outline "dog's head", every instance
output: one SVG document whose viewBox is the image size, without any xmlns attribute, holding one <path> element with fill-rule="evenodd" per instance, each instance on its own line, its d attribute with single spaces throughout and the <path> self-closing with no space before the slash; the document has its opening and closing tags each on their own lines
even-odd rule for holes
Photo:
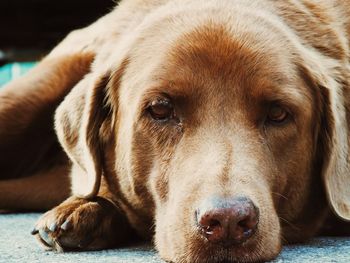
<svg viewBox="0 0 350 263">
<path fill-rule="evenodd" d="M 155 221 L 155 243 L 163 258 L 177 262 L 206 262 L 267 260 L 278 254 L 283 239 L 296 240 L 312 235 L 319 227 L 327 207 L 324 198 L 327 194 L 330 205 L 341 218 L 350 219 L 350 203 L 348 167 L 348 140 L 345 109 L 341 87 L 328 73 L 332 65 L 318 65 L 314 53 L 303 49 L 292 36 L 251 13 L 249 21 L 242 24 L 248 14 L 239 14 L 234 18 L 227 12 L 214 10 L 201 10 L 154 16 L 118 43 L 116 54 L 102 55 L 96 62 L 93 71 L 74 88 L 57 111 L 56 122 L 59 139 L 73 162 L 73 193 L 90 198 L 98 193 L 101 175 L 105 177 L 110 189 L 120 200 L 135 228 L 142 228 L 137 215 L 149 214 Z"/>
</svg>

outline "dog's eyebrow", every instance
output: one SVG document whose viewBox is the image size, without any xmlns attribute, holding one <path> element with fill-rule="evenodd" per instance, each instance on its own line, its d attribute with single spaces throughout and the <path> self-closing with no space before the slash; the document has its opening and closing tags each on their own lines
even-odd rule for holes
<svg viewBox="0 0 350 263">
<path fill-rule="evenodd" d="M 261 101 L 281 101 L 288 104 L 288 103 L 297 105 L 298 106 L 302 105 L 306 103 L 312 103 L 312 98 L 307 86 L 306 86 L 304 81 L 296 74 L 293 75 L 293 77 L 288 77 L 281 72 L 267 72 L 264 76 L 260 75 L 254 75 L 251 80 L 247 80 L 245 84 L 248 88 L 245 94 L 252 98 Z"/>
<path fill-rule="evenodd" d="M 163 77 L 156 77 L 154 78 L 153 78 L 151 83 L 148 88 L 145 92 L 144 97 L 146 96 L 152 97 L 162 95 L 168 96 L 175 99 L 177 98 L 190 97 L 195 90 L 196 89 L 198 89 L 198 85 L 194 82 L 178 79 L 166 79 Z"/>
</svg>

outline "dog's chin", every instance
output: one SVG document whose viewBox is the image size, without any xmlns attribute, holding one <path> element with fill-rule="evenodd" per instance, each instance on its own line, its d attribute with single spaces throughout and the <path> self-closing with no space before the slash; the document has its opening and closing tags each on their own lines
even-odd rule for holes
<svg viewBox="0 0 350 263">
<path fill-rule="evenodd" d="M 261 238 L 258 236 L 248 240 L 242 244 L 230 246 L 222 246 L 218 244 L 213 244 L 202 238 L 198 238 L 186 244 L 180 248 L 179 244 L 173 243 L 173 246 L 169 245 L 168 248 L 165 244 L 159 251 L 162 258 L 168 262 L 177 263 L 225 263 L 248 262 L 263 262 L 271 260 L 277 257 L 281 250 L 281 243 L 278 237 L 273 239 L 269 238 Z"/>
</svg>

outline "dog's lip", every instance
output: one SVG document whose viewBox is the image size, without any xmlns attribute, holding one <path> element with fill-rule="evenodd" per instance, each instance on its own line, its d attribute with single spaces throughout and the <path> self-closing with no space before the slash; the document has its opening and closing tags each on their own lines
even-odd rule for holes
<svg viewBox="0 0 350 263">
<path fill-rule="evenodd" d="M 203 251 L 202 255 L 196 255 L 196 258 L 201 259 L 199 262 L 226 263 L 232 263 L 244 261 L 254 261 L 252 252 L 258 247 L 258 237 L 253 237 L 239 244 L 229 244 L 225 245 L 216 243 L 212 243 L 208 241 L 205 237 L 200 237 Z M 258 261 L 258 258 L 254 259 Z"/>
<path fill-rule="evenodd" d="M 214 243 L 210 242 L 203 236 L 199 234 L 201 230 L 197 224 L 195 224 L 196 228 L 197 237 L 200 244 L 203 249 L 203 255 L 197 255 L 199 259 L 202 258 L 202 261 L 206 262 L 221 263 L 232 263 L 244 261 L 255 261 L 260 259 L 256 257 L 256 253 L 251 252 L 254 251 L 258 248 L 259 239 L 259 226 L 254 230 L 254 234 L 251 238 L 247 239 L 241 243 L 228 242 L 227 244 Z M 254 258 L 252 257 L 255 254 Z"/>
<path fill-rule="evenodd" d="M 226 263 L 247 262 L 260 262 L 261 260 L 252 250 L 244 249 L 243 251 L 241 245 L 240 247 L 232 248 L 225 248 L 221 247 L 219 250 L 211 249 L 205 254 L 203 255 L 196 255 L 195 258 L 199 261 L 197 262 L 219 263 Z M 198 261 L 193 261 L 196 262 Z"/>
</svg>

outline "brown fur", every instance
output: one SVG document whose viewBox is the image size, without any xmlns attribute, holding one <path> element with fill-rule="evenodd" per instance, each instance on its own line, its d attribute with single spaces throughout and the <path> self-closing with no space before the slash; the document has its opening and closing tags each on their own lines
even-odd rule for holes
<svg viewBox="0 0 350 263">
<path fill-rule="evenodd" d="M 115 10 L 89 27 L 73 32 L 40 63 L 31 73 L 0 91 L 0 126 L 9 127 L 0 131 L 0 145 L 2 154 L 0 160 L 2 179 L 18 178 L 0 182 L 0 209 L 45 209 L 60 202 L 68 194 L 57 187 L 62 168 L 62 179 L 70 168 L 72 197 L 43 215 L 33 232 L 44 245 L 56 250 L 109 248 L 130 240 L 133 231 L 143 238 L 150 238 L 154 232 L 156 246 L 163 259 L 175 262 L 247 262 L 268 260 L 277 256 L 283 243 L 304 241 L 320 232 L 323 226 L 330 232 L 327 218 L 335 215 L 345 220 L 350 220 L 349 161 L 349 70 L 350 8 L 348 1 L 282 1 L 254 0 L 218 1 L 212 0 L 160 1 L 124 0 Z M 254 236 L 241 245 L 225 248 L 208 242 L 198 232 L 194 214 L 200 203 L 209 196 L 232 197 L 243 195 L 249 197 L 260 210 L 259 226 Z M 161 123 L 151 118 L 148 109 L 151 102 L 162 97 L 168 97 L 174 106 L 174 117 Z M 266 119 L 274 104 L 286 109 L 291 118 L 277 126 Z M 52 118 L 55 109 L 55 128 L 60 143 L 70 160 L 57 147 L 57 142 L 51 131 L 53 125 Z M 33 203 L 24 201 L 37 193 Z M 39 177 L 46 183 L 36 183 Z M 24 109 L 30 114 L 21 114 Z M 22 149 L 23 142 L 29 145 Z"/>
</svg>

